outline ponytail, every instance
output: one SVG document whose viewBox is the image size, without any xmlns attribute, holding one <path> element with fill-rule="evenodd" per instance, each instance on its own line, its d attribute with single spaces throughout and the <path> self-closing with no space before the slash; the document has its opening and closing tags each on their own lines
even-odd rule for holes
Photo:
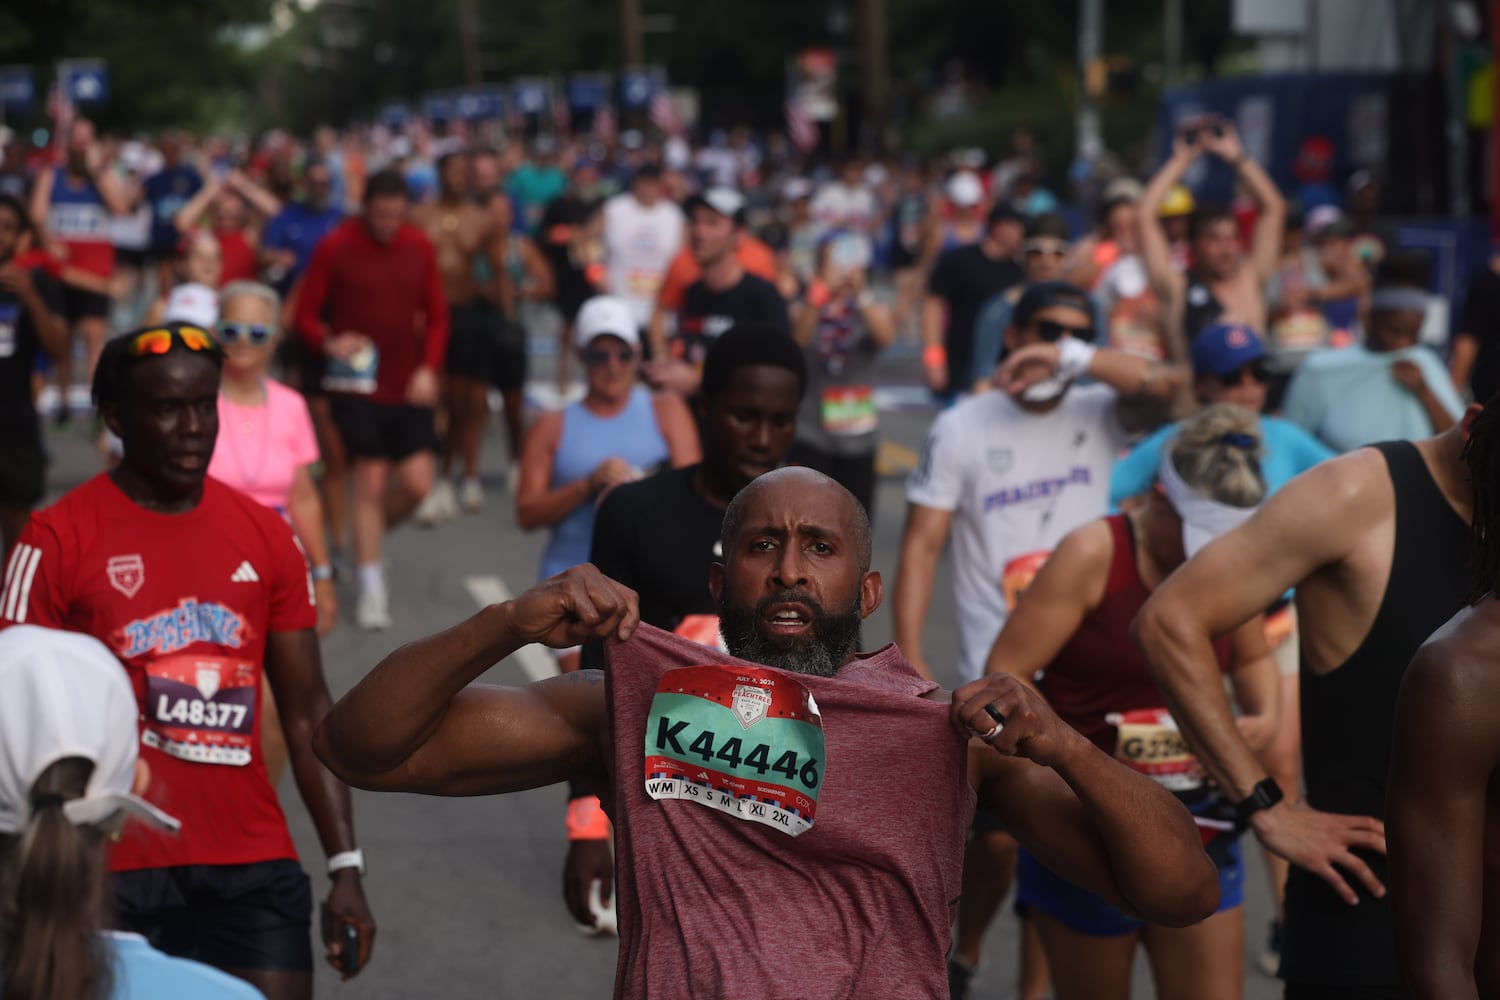
<svg viewBox="0 0 1500 1000">
<path fill-rule="evenodd" d="M 1247 508 L 1256 506 L 1263 500 L 1267 492 L 1260 464 L 1261 431 L 1258 418 L 1248 410 L 1228 404 L 1215 404 L 1207 407 L 1182 422 L 1170 450 L 1173 466 L 1187 486 L 1212 500 L 1235 507 Z"/>
<path fill-rule="evenodd" d="M 98 932 L 102 922 L 104 829 L 96 826 L 75 826 L 62 812 L 63 801 L 83 796 L 94 764 L 75 756 L 56 761 L 43 772 L 31 789 L 33 812 L 26 829 L 17 835 L 0 837 L 0 992 L 8 1000 L 96 1000 L 109 995 L 112 977 L 108 956 Z"/>
</svg>

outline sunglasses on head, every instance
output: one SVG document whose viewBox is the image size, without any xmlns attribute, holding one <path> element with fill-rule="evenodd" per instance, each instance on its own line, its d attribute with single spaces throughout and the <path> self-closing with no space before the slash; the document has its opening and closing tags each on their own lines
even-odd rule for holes
<svg viewBox="0 0 1500 1000">
<path fill-rule="evenodd" d="M 1034 323 L 1041 340 L 1053 344 L 1065 336 L 1071 336 L 1079 340 L 1092 341 L 1094 334 L 1094 330 L 1092 326 L 1075 327 L 1049 320 L 1039 320 Z"/>
<path fill-rule="evenodd" d="M 192 351 L 213 351 L 217 347 L 207 332 L 198 327 L 184 325 L 176 328 L 160 328 L 144 331 L 136 335 L 129 344 L 128 351 L 131 356 L 138 358 L 154 355 L 165 355 L 172 350 L 174 340 Z"/>
<path fill-rule="evenodd" d="M 591 367 L 602 367 L 612 360 L 617 361 L 622 364 L 628 364 L 635 360 L 636 352 L 634 348 L 627 346 L 613 349 L 603 346 L 591 345 L 584 350 L 583 359 L 586 366 Z"/>
<path fill-rule="evenodd" d="M 217 329 L 220 339 L 225 343 L 236 343 L 243 339 L 249 343 L 258 346 L 264 344 L 271 338 L 273 331 L 268 325 L 242 323 L 220 322 Z"/>
</svg>

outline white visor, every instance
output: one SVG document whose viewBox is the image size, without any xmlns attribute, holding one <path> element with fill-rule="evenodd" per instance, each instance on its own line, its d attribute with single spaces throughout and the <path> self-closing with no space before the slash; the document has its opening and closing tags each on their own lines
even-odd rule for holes
<svg viewBox="0 0 1500 1000">
<path fill-rule="evenodd" d="M 1223 503 L 1207 497 L 1188 486 L 1177 471 L 1171 460 L 1170 449 L 1163 450 L 1158 472 L 1158 480 L 1164 488 L 1168 499 L 1182 521 L 1184 553 L 1189 559 L 1215 538 L 1237 527 L 1254 514 L 1259 506 L 1239 507 Z"/>
</svg>

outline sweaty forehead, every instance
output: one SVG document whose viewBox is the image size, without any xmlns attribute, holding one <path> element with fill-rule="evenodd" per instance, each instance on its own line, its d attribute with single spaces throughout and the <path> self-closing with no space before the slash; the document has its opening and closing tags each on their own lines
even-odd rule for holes
<svg viewBox="0 0 1500 1000">
<path fill-rule="evenodd" d="M 176 348 L 169 354 L 136 362 L 128 371 L 132 394 L 142 399 L 188 398 L 218 393 L 219 369 L 207 355 Z"/>
<path fill-rule="evenodd" d="M 757 530 L 764 528 L 813 531 L 828 537 L 850 538 L 854 531 L 854 516 L 850 504 L 854 502 L 846 491 L 822 475 L 807 469 L 789 468 L 770 473 L 751 483 L 736 501 L 737 513 L 734 524 L 728 526 L 732 531 Z"/>
</svg>

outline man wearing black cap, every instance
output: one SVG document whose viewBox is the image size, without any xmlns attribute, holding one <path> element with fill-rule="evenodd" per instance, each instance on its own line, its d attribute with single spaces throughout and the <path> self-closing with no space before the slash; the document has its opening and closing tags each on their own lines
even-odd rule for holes
<svg viewBox="0 0 1500 1000">
<path fill-rule="evenodd" d="M 669 357 L 652 360 L 647 373 L 653 385 L 689 395 L 696 393 L 701 382 L 703 362 L 711 342 L 731 327 L 761 323 L 791 332 L 787 305 L 773 284 L 746 272 L 735 252 L 743 222 L 745 202 L 741 193 L 729 188 L 712 188 L 686 201 L 689 245 L 701 268 L 701 277 L 687 289 L 677 320 L 677 332 L 669 346 Z"/>
<path fill-rule="evenodd" d="M 1034 217 L 1026 226 L 1024 245 L 1024 281 L 992 297 L 979 308 L 974 324 L 974 344 L 970 371 L 964 385 L 975 385 L 978 392 L 991 378 L 1003 352 L 1003 336 L 1011 323 L 1014 307 L 1027 288 L 1038 284 L 1062 280 L 1064 263 L 1071 249 L 1071 234 L 1067 221 L 1055 212 Z M 1094 330 L 1100 329 L 1100 319 L 1096 305 L 1092 306 Z"/>
<path fill-rule="evenodd" d="M 685 218 L 681 209 L 663 195 L 660 165 L 647 162 L 637 169 L 631 179 L 629 190 L 608 198 L 603 207 L 603 235 L 608 292 L 625 298 L 630 304 L 642 331 L 647 327 L 664 276 L 682 241 Z"/>
<path fill-rule="evenodd" d="M 929 280 L 922 316 L 923 364 L 929 388 L 948 400 L 967 388 L 973 352 L 975 321 L 982 305 L 997 294 L 1023 281 L 1023 271 L 1015 259 L 1022 237 L 1021 217 L 1006 204 L 997 204 L 989 214 L 985 236 L 979 243 L 956 248 L 940 256 Z"/>
</svg>

